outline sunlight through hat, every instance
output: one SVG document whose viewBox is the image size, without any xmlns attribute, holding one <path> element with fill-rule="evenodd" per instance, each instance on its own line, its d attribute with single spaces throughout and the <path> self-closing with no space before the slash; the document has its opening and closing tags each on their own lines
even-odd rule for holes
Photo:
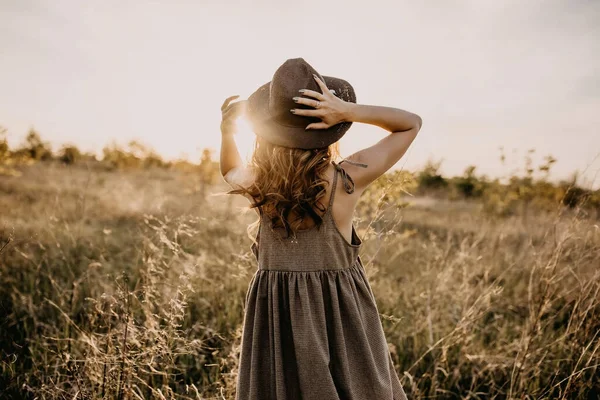
<svg viewBox="0 0 600 400">
<path fill-rule="evenodd" d="M 295 103 L 292 98 L 301 96 L 300 89 L 307 89 L 323 93 L 313 77 L 315 73 L 336 96 L 347 102 L 356 103 L 356 96 L 353 87 L 345 80 L 327 76 L 322 76 L 302 58 L 289 59 L 278 68 L 271 81 L 263 85 L 249 97 L 246 112 L 247 118 L 251 125 L 255 134 L 276 145 L 293 148 L 310 149 L 326 147 L 339 140 L 351 126 L 353 122 L 343 122 L 326 129 L 304 129 L 311 123 L 320 122 L 320 118 L 295 115 L 289 111 L 294 108 L 315 109 L 308 106 Z"/>
</svg>

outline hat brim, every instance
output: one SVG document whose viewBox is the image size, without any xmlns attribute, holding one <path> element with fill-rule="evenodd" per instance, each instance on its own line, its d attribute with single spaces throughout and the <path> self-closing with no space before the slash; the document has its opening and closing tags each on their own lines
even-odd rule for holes
<svg viewBox="0 0 600 400">
<path fill-rule="evenodd" d="M 326 129 L 304 129 L 311 123 L 320 122 L 320 118 L 306 117 L 306 125 L 302 127 L 287 126 L 281 124 L 270 115 L 269 108 L 270 81 L 255 91 L 248 99 L 247 116 L 255 134 L 276 145 L 292 148 L 310 149 L 327 147 L 340 139 L 345 134 L 353 122 L 343 122 Z M 347 102 L 356 103 L 356 97 L 353 87 L 346 81 L 336 77 L 323 76 L 324 82 L 329 89 L 334 90 L 336 96 Z"/>
</svg>

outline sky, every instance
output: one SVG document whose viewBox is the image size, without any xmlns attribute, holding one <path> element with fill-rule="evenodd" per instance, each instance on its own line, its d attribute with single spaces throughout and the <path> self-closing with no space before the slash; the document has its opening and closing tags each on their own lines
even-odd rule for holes
<svg viewBox="0 0 600 400">
<path fill-rule="evenodd" d="M 430 160 L 441 160 L 443 174 L 460 175 L 468 165 L 476 165 L 479 173 L 501 177 L 522 169 L 527 149 L 535 148 L 534 165 L 550 154 L 558 160 L 551 175 L 560 180 L 579 170 L 586 183 L 598 188 L 600 159 L 600 0 L 533 0 L 311 1 L 164 0 L 160 1 L 0 0 L 0 125 L 8 129 L 10 145 L 18 145 L 32 126 L 56 149 L 69 142 L 87 151 L 97 151 L 112 141 L 123 144 L 134 138 L 154 148 L 167 159 L 185 156 L 196 160 L 202 148 L 220 149 L 220 106 L 225 98 L 236 93 L 244 98 L 270 79 L 277 68 L 288 58 L 302 57 L 322 74 L 344 78 L 354 86 L 359 103 L 398 107 L 421 115 L 424 126 L 410 149 L 394 168 L 417 169 Z M 388 134 L 381 129 L 356 123 L 339 143 L 343 157 L 373 144 Z M 244 155 L 249 153 L 253 138 L 252 132 L 240 132 L 238 142 Z M 505 164 L 500 163 L 500 146 L 507 155 Z"/>
</svg>

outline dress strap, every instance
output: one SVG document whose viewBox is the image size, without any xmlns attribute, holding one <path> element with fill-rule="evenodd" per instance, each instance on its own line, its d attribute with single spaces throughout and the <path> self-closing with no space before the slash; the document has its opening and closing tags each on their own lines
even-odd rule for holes
<svg viewBox="0 0 600 400">
<path fill-rule="evenodd" d="M 369 166 L 366 164 L 350 161 L 352 160 L 344 159 L 338 163 L 333 162 L 334 167 L 341 173 L 344 187 L 345 191 L 349 194 L 351 194 L 354 192 L 355 186 L 354 182 L 348 173 L 341 167 L 340 163 L 346 162 L 352 165 L 358 166 L 363 168 L 367 168 Z M 332 192 L 332 199 L 335 192 L 335 185 L 336 181 L 337 173 L 335 174 Z"/>
<path fill-rule="evenodd" d="M 334 199 L 335 193 L 336 193 L 337 175 L 337 171 L 342 168 L 340 167 L 334 161 L 332 162 L 336 170 L 334 171 L 333 184 L 332 182 L 331 192 L 328 209 L 327 208 L 328 213 L 331 210 Z"/>
</svg>

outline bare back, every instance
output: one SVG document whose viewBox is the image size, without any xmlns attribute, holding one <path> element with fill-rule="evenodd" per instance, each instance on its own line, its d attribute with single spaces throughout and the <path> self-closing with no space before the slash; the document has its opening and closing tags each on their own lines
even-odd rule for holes
<svg viewBox="0 0 600 400">
<path fill-rule="evenodd" d="M 326 178 L 329 183 L 327 186 L 324 198 L 320 200 L 322 204 L 327 205 L 330 203 L 333 185 L 334 173 L 338 172 L 340 182 L 335 188 L 336 192 L 332 206 L 331 214 L 337 228 L 345 239 L 350 243 L 352 236 L 352 223 L 354 211 L 360 197 L 364 191 L 354 184 L 353 174 L 358 174 L 356 171 L 367 168 L 366 164 L 357 163 L 348 159 L 344 159 L 338 163 L 332 162 L 328 168 Z M 236 168 L 225 176 L 225 180 L 231 185 L 249 185 L 254 178 L 250 171 L 245 168 L 240 169 Z M 309 218 L 299 226 L 301 230 L 309 229 L 314 226 L 314 222 Z M 243 194 L 252 203 L 253 201 L 248 194 Z M 292 214 L 289 218 L 293 221 L 297 216 Z M 255 208 L 255 212 L 260 216 L 259 210 Z M 352 169 L 352 173 L 348 172 Z"/>
<path fill-rule="evenodd" d="M 347 241 L 351 243 L 352 235 L 352 224 L 354 212 L 359 199 L 362 192 L 354 190 L 354 183 L 351 177 L 346 171 L 346 166 L 339 165 L 345 162 L 349 164 L 353 162 L 345 159 L 338 164 L 334 162 L 329 166 L 326 177 L 329 183 L 326 190 L 326 194 L 322 200 L 322 204 L 329 204 L 332 194 L 334 174 L 339 173 L 339 183 L 335 188 L 335 194 L 331 212 L 336 227 Z M 300 229 L 302 230 L 309 229 L 314 226 L 314 221 L 308 219 L 306 223 L 301 224 Z M 358 166 L 367 167 L 361 164 L 354 165 Z"/>
</svg>

